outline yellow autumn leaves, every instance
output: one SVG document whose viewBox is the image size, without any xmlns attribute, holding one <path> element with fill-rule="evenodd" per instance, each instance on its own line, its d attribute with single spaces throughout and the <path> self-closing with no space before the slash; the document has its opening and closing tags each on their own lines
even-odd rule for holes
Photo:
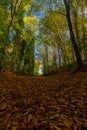
<svg viewBox="0 0 87 130">
<path fill-rule="evenodd" d="M 27 10 L 32 6 L 29 4 L 24 6 L 24 10 Z"/>
<path fill-rule="evenodd" d="M 27 24 L 37 21 L 37 20 L 36 16 L 31 16 L 33 17 L 24 17 L 24 19 L 23 19 L 25 24 Z"/>
<path fill-rule="evenodd" d="M 24 24 L 28 26 L 32 29 L 36 29 L 38 26 L 39 19 L 37 19 L 37 17 L 33 15 L 32 16 L 26 17 L 24 17 L 23 22 L 24 20 Z"/>
</svg>

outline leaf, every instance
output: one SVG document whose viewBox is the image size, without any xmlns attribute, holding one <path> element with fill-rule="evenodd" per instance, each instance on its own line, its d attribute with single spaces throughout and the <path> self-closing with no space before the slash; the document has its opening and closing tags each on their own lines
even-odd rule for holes
<svg viewBox="0 0 87 130">
<path fill-rule="evenodd" d="M 13 125 L 12 130 L 17 130 L 17 128 L 18 127 L 14 126 Z"/>
<path fill-rule="evenodd" d="M 62 130 L 62 129 L 54 125 L 54 128 L 57 130 Z"/>
<path fill-rule="evenodd" d="M 30 122 L 33 118 L 32 114 L 29 114 L 28 117 L 28 122 Z"/>
<path fill-rule="evenodd" d="M 29 123 L 28 128 L 33 129 L 34 126 L 31 124 L 30 125 Z"/>
<path fill-rule="evenodd" d="M 2 111 L 6 109 L 7 107 L 7 106 L 6 102 L 2 103 L 0 105 L 0 111 Z"/>
<path fill-rule="evenodd" d="M 34 117 L 32 121 L 33 125 L 35 126 L 39 125 L 37 118 Z"/>
<path fill-rule="evenodd" d="M 87 119 L 85 119 L 84 124 L 85 127 L 87 127 Z"/>
<path fill-rule="evenodd" d="M 65 126 L 66 125 L 69 129 L 72 124 L 72 122 L 70 122 L 70 121 L 66 119 L 64 122 Z"/>
<path fill-rule="evenodd" d="M 55 128 L 57 130 L 63 130 L 55 125 L 56 124 L 51 123 L 50 122 L 50 127 L 53 128 Z"/>
<path fill-rule="evenodd" d="M 55 114 L 48 119 L 52 120 L 59 117 L 59 115 L 57 114 Z"/>
</svg>

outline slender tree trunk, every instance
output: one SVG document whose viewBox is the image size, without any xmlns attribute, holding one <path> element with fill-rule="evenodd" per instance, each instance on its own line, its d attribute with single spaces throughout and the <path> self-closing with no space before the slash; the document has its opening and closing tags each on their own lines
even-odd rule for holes
<svg viewBox="0 0 87 130">
<path fill-rule="evenodd" d="M 59 63 L 59 69 L 61 66 L 61 61 L 60 52 L 60 48 L 57 49 L 58 53 L 58 63 L 59 61 L 58 65 Z"/>
<path fill-rule="evenodd" d="M 3 71 L 4 67 L 4 65 L 3 65 L 5 61 L 5 48 L 4 46 L 1 50 L 2 56 L 1 54 L 0 61 L 0 71 Z"/>
<path fill-rule="evenodd" d="M 70 35 L 72 43 L 74 50 L 77 62 L 78 68 L 79 69 L 81 69 L 83 66 L 82 61 L 79 50 L 77 45 L 76 40 L 74 33 L 72 24 L 70 14 L 70 0 L 68 0 L 68 3 L 67 0 L 64 0 L 64 2 L 66 10 L 66 16 L 67 20 L 70 33 Z"/>
<path fill-rule="evenodd" d="M 15 56 L 14 58 L 15 50 L 15 45 L 14 43 L 12 55 L 9 67 L 9 71 L 12 72 L 14 71 L 14 62 Z"/>
<path fill-rule="evenodd" d="M 76 42 L 80 43 L 79 44 L 80 47 L 81 41 L 80 37 L 79 33 L 80 35 L 78 25 L 79 24 L 78 21 L 78 5 L 76 5 L 76 9 L 73 10 L 73 20 L 74 26 L 74 30 L 76 37 Z"/>
<path fill-rule="evenodd" d="M 54 45 L 53 52 L 53 60 L 54 72 L 58 71 L 57 70 L 57 56 L 55 47 Z"/>
<path fill-rule="evenodd" d="M 12 7 L 12 5 L 11 5 L 11 20 L 8 28 L 8 38 L 9 37 L 12 30 L 13 24 L 14 23 L 14 19 L 17 11 L 17 4 L 18 4 L 18 0 L 16 0 L 16 2 L 14 8 Z M 21 5 L 21 2 L 20 2 Z M 12 4 L 12 3 L 11 4 Z"/>
</svg>

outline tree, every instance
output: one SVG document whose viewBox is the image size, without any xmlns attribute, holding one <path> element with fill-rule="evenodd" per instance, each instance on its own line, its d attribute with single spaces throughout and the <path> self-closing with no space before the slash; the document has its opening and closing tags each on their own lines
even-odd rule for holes
<svg viewBox="0 0 87 130">
<path fill-rule="evenodd" d="M 7 4 L 8 6 L 8 1 L 4 0 L 2 1 L 0 1 L 0 38 L 1 36 L 0 41 L 0 71 L 4 71 L 5 66 L 6 64 L 5 59 L 6 61 L 6 54 L 7 56 L 6 51 L 9 41 L 7 34 L 7 30 L 9 21 L 9 14 Z"/>
<path fill-rule="evenodd" d="M 85 61 L 87 59 L 86 56 L 86 47 L 87 49 L 86 44 L 86 37 L 87 35 L 86 30 L 87 32 L 86 27 L 86 10 L 85 12 L 86 8 L 86 1 L 79 0 L 81 1 L 77 0 L 76 1 L 72 1 L 71 4 L 71 10 L 72 8 L 71 13 L 72 11 L 71 16 L 73 24 L 74 31 L 76 38 L 76 42 L 78 43 L 78 47 L 83 61 Z"/>
<path fill-rule="evenodd" d="M 65 5 L 66 12 L 66 16 L 67 20 L 70 33 L 70 35 L 72 43 L 74 50 L 77 62 L 78 66 L 78 69 L 82 69 L 83 67 L 81 56 L 77 45 L 75 35 L 73 29 L 71 18 L 71 11 L 70 13 L 71 9 L 70 11 L 71 7 L 70 4 L 70 0 L 66 1 L 68 0 L 63 0 Z"/>
<path fill-rule="evenodd" d="M 24 18 L 23 17 L 26 12 L 26 9 L 27 11 L 30 6 L 31 0 L 30 1 L 24 0 L 25 1 L 21 0 L 13 0 L 15 1 L 10 0 L 9 3 L 9 8 L 10 16 L 10 20 L 8 28 L 8 36 L 9 36 L 13 28 L 14 23 L 17 17 L 18 19 L 18 17 L 23 18 L 18 20 L 21 20 L 18 22 L 22 22 L 20 21 Z"/>
<path fill-rule="evenodd" d="M 33 1 L 21 0 L 17 0 L 11 1 L 13 0 L 8 1 L 5 0 L 1 1 L 0 2 L 0 10 L 2 13 L 0 14 L 0 18 L 2 18 L 2 20 L 0 22 L 0 35 L 2 38 L 0 41 L 0 67 L 1 71 L 6 69 L 8 65 L 8 70 L 14 72 L 12 71 L 18 70 L 25 71 L 30 68 L 31 68 L 32 74 L 34 73 L 34 46 L 35 41 L 34 30 L 36 30 L 32 27 L 36 26 L 37 23 L 35 22 L 36 18 L 36 17 L 32 15 L 32 12 L 29 14 L 31 7 L 31 2 Z M 27 23 L 26 24 L 25 20 L 28 19 Z M 30 66 L 29 68 L 29 64 L 30 62 Z M 23 33 L 27 32 L 26 33 L 26 34 Z M 27 31 L 28 30 L 30 31 Z M 10 46 L 11 45 L 13 46 Z M 28 69 L 25 69 L 26 68 Z"/>
</svg>

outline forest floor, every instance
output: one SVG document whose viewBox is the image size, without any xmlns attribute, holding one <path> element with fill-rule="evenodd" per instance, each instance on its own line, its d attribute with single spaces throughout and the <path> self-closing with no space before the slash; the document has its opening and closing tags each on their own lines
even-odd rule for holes
<svg viewBox="0 0 87 130">
<path fill-rule="evenodd" d="M 67 72 L 45 77 L 43 76 L 17 76 L 10 73 L 0 73 L 0 130 L 87 130 L 87 71 L 83 72 L 79 72 L 74 74 Z"/>
</svg>

